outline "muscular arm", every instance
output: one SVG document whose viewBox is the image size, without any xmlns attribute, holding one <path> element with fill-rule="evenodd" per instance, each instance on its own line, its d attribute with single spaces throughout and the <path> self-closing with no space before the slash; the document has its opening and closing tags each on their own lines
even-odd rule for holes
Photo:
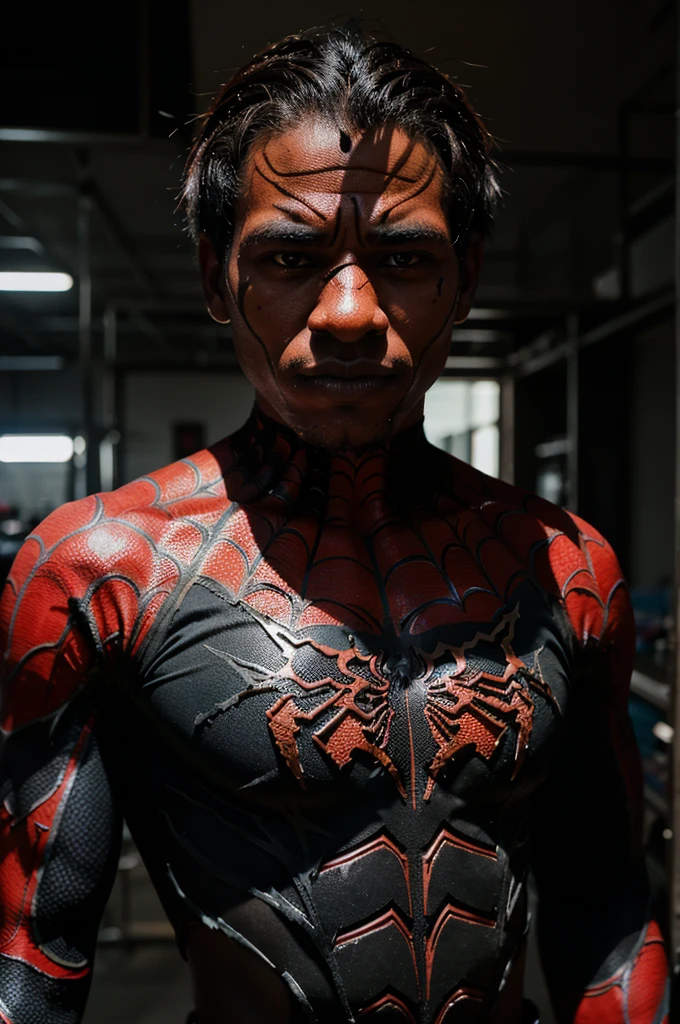
<svg viewBox="0 0 680 1024">
<path fill-rule="evenodd" d="M 570 614 L 580 627 L 582 667 L 574 686 L 566 719 L 563 742 L 536 809 L 537 828 L 534 843 L 534 871 L 539 889 L 539 942 L 551 996 L 560 1024 L 666 1024 L 668 1017 L 667 960 L 658 926 L 649 917 L 647 882 L 641 840 L 642 785 L 639 756 L 626 708 L 634 644 L 634 629 L 629 600 L 615 559 L 609 548 L 601 543 L 595 557 L 600 560 L 600 614 L 594 614 L 592 596 L 572 592 Z M 573 613 L 583 599 L 585 612 Z"/>
<path fill-rule="evenodd" d="M 89 987 L 98 923 L 115 874 L 120 840 L 120 817 L 102 760 L 98 740 L 98 721 L 91 693 L 100 637 L 95 640 L 82 616 L 81 605 L 72 588 L 72 573 L 67 558 L 69 541 L 51 536 L 62 532 L 64 510 L 49 519 L 23 547 L 11 571 L 0 605 L 1 752 L 0 757 L 0 1022 L 8 1024 L 74 1024 L 81 1019 Z"/>
</svg>

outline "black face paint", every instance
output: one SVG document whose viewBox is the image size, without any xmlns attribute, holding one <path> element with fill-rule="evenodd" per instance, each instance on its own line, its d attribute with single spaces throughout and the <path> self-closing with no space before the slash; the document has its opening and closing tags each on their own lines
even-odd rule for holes
<svg viewBox="0 0 680 1024">
<path fill-rule="evenodd" d="M 340 130 L 339 143 L 341 151 L 345 153 L 350 152 L 352 145 L 349 135 L 342 130 Z"/>
<path fill-rule="evenodd" d="M 270 172 L 281 178 L 302 178 L 337 171 L 345 172 L 349 169 L 377 175 L 386 180 L 396 180 L 414 184 L 419 179 L 396 173 L 396 169 L 390 172 L 378 169 L 374 167 L 358 164 L 348 168 L 346 164 L 332 164 L 318 168 L 296 171 L 284 171 L 275 167 L 265 149 L 262 156 Z M 401 166 L 405 161 L 401 160 L 396 166 Z"/>
<path fill-rule="evenodd" d="M 245 310 L 245 295 L 251 283 L 249 277 L 240 280 L 237 289 L 237 295 L 235 296 L 227 275 L 225 281 L 228 291 L 238 310 L 243 321 L 248 329 L 260 346 L 265 356 L 271 376 L 275 377 L 274 367 L 270 356 L 263 339 L 259 336 L 250 323 Z"/>
<path fill-rule="evenodd" d="M 255 172 L 275 188 L 283 195 L 300 203 L 312 212 L 316 216 L 324 222 L 327 218 L 323 213 L 316 209 L 309 203 L 284 188 L 265 174 L 260 167 L 255 164 Z"/>
<path fill-rule="evenodd" d="M 423 193 L 430 185 L 434 179 L 437 172 L 437 163 L 434 162 L 431 170 L 425 182 L 418 188 L 410 194 L 400 199 L 382 213 L 379 220 L 381 224 L 385 223 L 392 213 L 397 207 Z"/>
<path fill-rule="evenodd" d="M 354 195 L 350 195 L 350 200 L 354 213 L 355 229 L 358 241 L 361 246 L 365 248 L 365 241 L 362 229 L 359 207 L 357 197 Z"/>
<path fill-rule="evenodd" d="M 356 265 L 352 262 L 345 262 L 335 267 L 324 275 L 322 279 L 324 286 L 338 274 L 343 270 L 351 266 Z"/>
</svg>

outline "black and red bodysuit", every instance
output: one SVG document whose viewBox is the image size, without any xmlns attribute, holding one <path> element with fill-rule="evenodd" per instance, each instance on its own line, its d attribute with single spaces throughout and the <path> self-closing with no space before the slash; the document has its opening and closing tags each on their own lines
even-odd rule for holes
<svg viewBox="0 0 680 1024">
<path fill-rule="evenodd" d="M 532 865 L 540 891 L 544 957 L 551 986 L 576 993 L 573 1019 L 580 1024 L 662 1024 L 666 962 L 658 930 L 648 919 L 639 837 L 639 770 L 626 707 L 633 634 L 628 597 L 616 560 L 601 536 L 563 510 L 490 478 L 428 445 L 419 425 L 398 436 L 388 449 L 353 456 L 310 449 L 289 430 L 255 414 L 241 431 L 210 449 L 108 494 L 93 496 L 55 511 L 27 540 L 10 574 L 3 601 L 0 1019 L 5 1024 L 70 1024 L 80 1019 L 86 999 L 98 921 L 116 870 L 122 815 L 127 820 L 181 944 L 190 921 L 216 929 L 270 964 L 288 986 L 296 1021 L 467 1024 L 493 1021 L 527 929 L 526 879 Z"/>
</svg>

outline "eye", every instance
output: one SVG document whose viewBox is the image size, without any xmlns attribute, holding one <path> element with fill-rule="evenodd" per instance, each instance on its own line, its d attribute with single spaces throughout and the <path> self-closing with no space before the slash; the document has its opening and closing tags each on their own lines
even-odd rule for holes
<svg viewBox="0 0 680 1024">
<path fill-rule="evenodd" d="M 273 253 L 271 258 L 277 265 L 286 269 L 298 269 L 304 267 L 310 266 L 312 262 L 310 258 L 301 253 L 292 251 L 288 252 L 283 252 Z"/>
<path fill-rule="evenodd" d="M 424 257 L 420 253 L 406 251 L 404 252 L 396 252 L 387 257 L 385 261 L 385 265 L 401 269 L 407 269 L 418 265 L 423 262 Z"/>
</svg>

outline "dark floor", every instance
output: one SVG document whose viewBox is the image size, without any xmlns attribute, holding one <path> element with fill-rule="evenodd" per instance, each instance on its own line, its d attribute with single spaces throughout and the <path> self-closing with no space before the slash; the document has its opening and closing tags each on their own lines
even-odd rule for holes
<svg viewBox="0 0 680 1024">
<path fill-rule="evenodd" d="M 97 954 L 93 983 L 83 1024 L 183 1024 L 192 1006 L 191 986 L 188 966 L 181 957 L 174 942 L 172 932 L 146 872 L 135 853 L 130 848 L 120 860 L 126 870 L 120 871 L 102 924 L 101 944 Z M 127 947 L 115 942 L 126 919 L 131 921 L 129 928 L 135 935 L 137 943 Z"/>
<path fill-rule="evenodd" d="M 125 948 L 120 945 L 103 944 L 98 952 L 93 984 L 83 1024 L 183 1024 L 192 1006 L 191 988 L 188 967 L 180 957 L 148 877 L 139 863 L 126 872 L 120 873 L 105 916 L 102 937 L 110 943 L 120 927 L 126 903 L 138 938 L 145 939 L 144 943 Z M 526 994 L 541 1008 L 541 1024 L 555 1024 L 538 962 L 535 945 L 530 936 L 526 986 Z"/>
<path fill-rule="evenodd" d="M 131 951 L 104 949 L 99 952 L 89 1001 L 83 1024 L 183 1024 L 192 1005 L 188 968 L 173 947 L 141 947 Z"/>
</svg>

